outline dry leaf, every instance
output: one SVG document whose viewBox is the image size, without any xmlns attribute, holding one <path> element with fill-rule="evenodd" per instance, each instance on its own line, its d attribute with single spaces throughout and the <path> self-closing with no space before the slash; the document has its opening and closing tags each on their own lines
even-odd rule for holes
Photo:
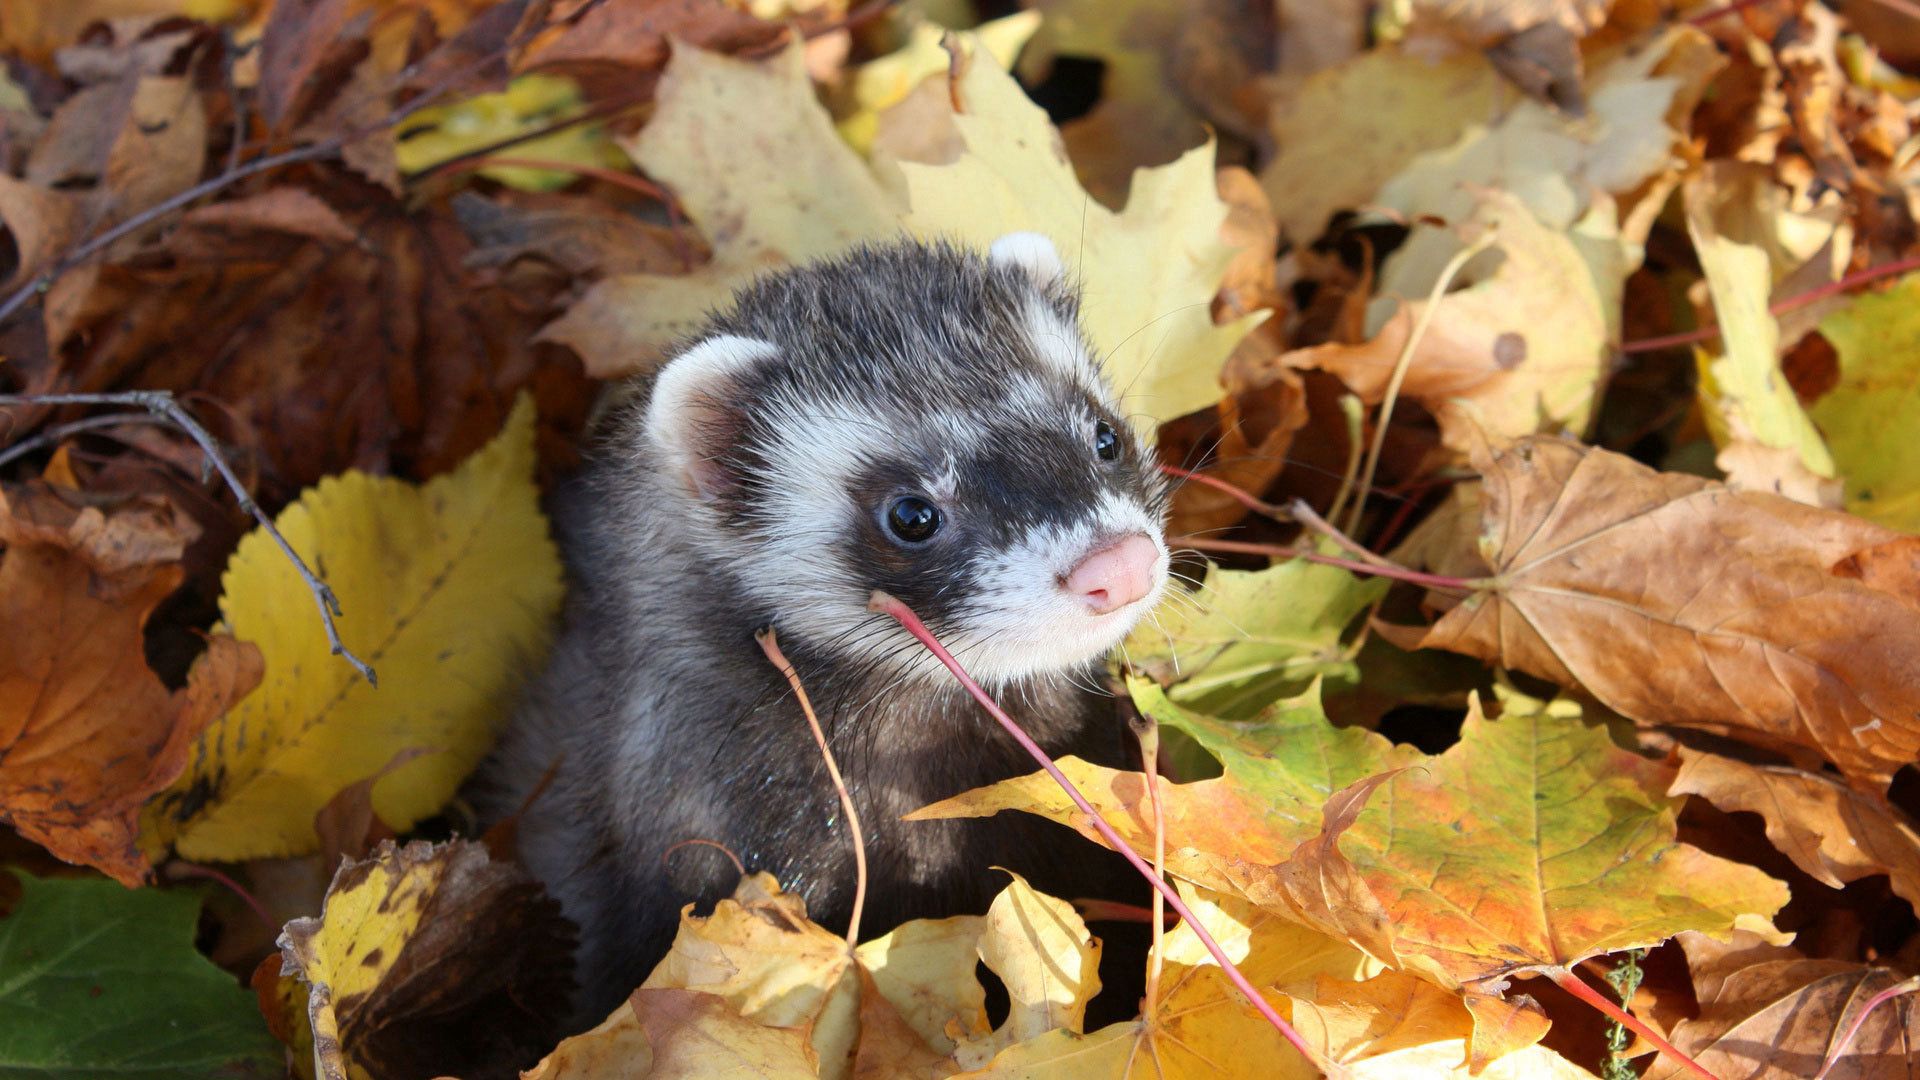
<svg viewBox="0 0 1920 1080">
<path fill-rule="evenodd" d="M 260 682 L 260 650 L 225 635 L 213 635 L 182 689 L 170 692 L 146 664 L 142 631 L 150 614 L 184 579 L 177 561 L 196 530 L 157 496 L 135 500 L 106 512 L 39 485 L 0 492 L 0 720 L 0 818 L 65 860 L 97 867 L 130 887 L 145 880 L 149 862 L 136 843 L 142 803 L 182 775 L 198 733 Z"/>
<path fill-rule="evenodd" d="M 1770 494 L 1735 491 L 1696 477 L 1655 472 L 1620 455 L 1543 437 L 1476 454 L 1475 466 L 1485 477 L 1480 552 L 1493 574 L 1491 588 L 1473 593 L 1429 629 L 1392 631 L 1403 644 L 1453 649 L 1586 690 L 1611 708 L 1645 723 L 1693 727 L 1729 734 L 1782 752 L 1826 758 L 1864 790 L 1882 791 L 1894 772 L 1920 755 L 1920 611 L 1910 573 L 1898 580 L 1898 593 L 1837 574 L 1834 568 L 1852 555 L 1898 540 L 1900 535 L 1847 515 L 1811 508 Z"/>
</svg>

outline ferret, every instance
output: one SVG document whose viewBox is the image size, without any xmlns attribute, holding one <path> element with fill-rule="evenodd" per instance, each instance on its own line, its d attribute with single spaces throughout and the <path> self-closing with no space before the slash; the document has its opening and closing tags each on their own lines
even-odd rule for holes
<svg viewBox="0 0 1920 1080">
<path fill-rule="evenodd" d="M 842 930 L 853 900 L 854 857 L 840 803 L 794 694 L 754 639 L 771 626 L 812 698 L 862 821 L 870 870 L 865 927 L 871 937 L 907 919 L 983 910 L 1014 868 L 1057 894 L 1112 875 L 1103 851 L 1060 826 L 1018 813 L 978 820 L 901 822 L 904 813 L 1036 766 L 893 619 L 868 610 L 876 588 L 902 599 L 1049 752 L 1126 765 L 1126 728 L 1102 683 L 1104 658 L 1161 596 L 1169 575 L 1165 485 L 1150 451 L 1121 412 L 1078 323 L 1078 293 L 1047 238 L 1020 232 L 975 252 L 945 243 L 893 242 L 759 278 L 610 414 L 583 470 L 556 498 L 555 518 L 571 582 L 556 642 L 474 790 L 484 818 L 515 813 L 518 855 L 578 927 L 576 1024 L 595 1024 L 643 980 L 672 943 L 682 906 L 729 896 L 743 866 L 771 872 L 827 928 Z"/>
</svg>

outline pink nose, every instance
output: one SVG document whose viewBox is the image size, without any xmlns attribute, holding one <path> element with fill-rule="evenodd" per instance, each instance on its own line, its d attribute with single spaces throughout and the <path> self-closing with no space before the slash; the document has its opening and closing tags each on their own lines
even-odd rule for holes
<svg viewBox="0 0 1920 1080">
<path fill-rule="evenodd" d="M 1146 535 L 1136 533 L 1086 556 L 1062 581 L 1064 589 L 1085 603 L 1092 614 L 1106 614 L 1139 600 L 1150 592 L 1154 585 L 1154 571 L 1159 558 L 1159 547 Z"/>
</svg>

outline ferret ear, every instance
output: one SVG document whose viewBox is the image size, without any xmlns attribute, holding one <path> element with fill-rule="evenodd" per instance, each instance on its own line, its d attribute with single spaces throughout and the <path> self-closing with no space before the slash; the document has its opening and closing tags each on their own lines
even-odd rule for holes
<svg viewBox="0 0 1920 1080">
<path fill-rule="evenodd" d="M 1047 290 L 1064 276 L 1064 266 L 1055 245 L 1047 236 L 1036 232 L 1014 232 L 1000 237 L 989 247 L 989 259 L 992 264 L 1020 269 L 1039 289 Z"/>
<path fill-rule="evenodd" d="M 708 502 L 724 493 L 732 484 L 719 460 L 739 436 L 741 417 L 736 405 L 741 377 L 754 365 L 778 354 L 774 345 L 765 341 L 723 334 L 701 342 L 669 360 L 657 374 L 646 411 L 645 429 L 648 439 L 662 455 L 664 464 L 681 477 L 691 495 Z"/>
</svg>

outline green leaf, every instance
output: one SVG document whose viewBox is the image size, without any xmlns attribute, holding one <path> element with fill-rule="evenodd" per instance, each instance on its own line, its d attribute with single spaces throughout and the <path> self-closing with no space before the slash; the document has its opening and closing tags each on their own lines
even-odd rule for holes
<svg viewBox="0 0 1920 1080">
<path fill-rule="evenodd" d="M 128 889 L 101 879 L 40 879 L 15 870 L 24 891 L 17 908 L 0 923 L 0 1080 L 19 1078 L 94 1080 L 104 1076 L 145 1080 L 274 1077 L 284 1075 L 283 1055 L 254 1004 L 254 996 L 192 947 L 200 901 L 192 893 Z"/>
<path fill-rule="evenodd" d="M 1840 382 L 1812 406 L 1812 417 L 1827 434 L 1828 444 L 1847 483 L 1847 510 L 1886 526 L 1920 533 L 1920 441 L 1912 436 L 1920 427 L 1920 275 L 1911 275 L 1884 293 L 1861 296 L 1822 322 L 1819 329 L 1839 354 Z"/>
<path fill-rule="evenodd" d="M 1362 579 L 1340 568 L 1294 559 L 1259 571 L 1214 571 L 1197 593 L 1174 597 L 1136 630 L 1125 644 L 1130 663 L 1169 689 L 1169 696 L 1178 703 L 1226 719 L 1248 719 L 1280 697 L 1299 692 L 1317 677 L 1350 684 L 1358 673 L 1341 640 L 1345 627 L 1387 591 L 1386 579 Z"/>
</svg>

